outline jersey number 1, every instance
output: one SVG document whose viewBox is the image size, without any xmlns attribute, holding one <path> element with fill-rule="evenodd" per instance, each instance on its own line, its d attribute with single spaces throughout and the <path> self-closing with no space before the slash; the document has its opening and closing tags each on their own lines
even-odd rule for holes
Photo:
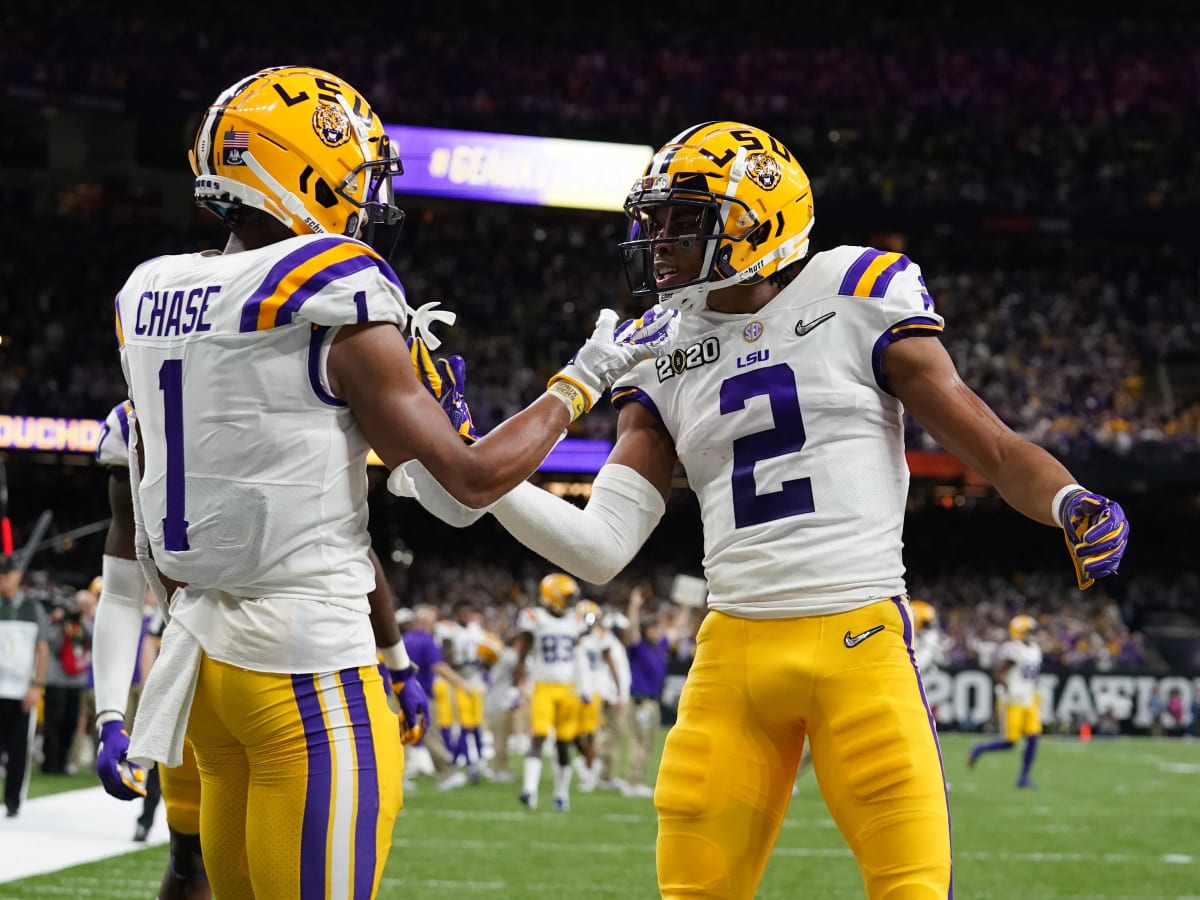
<svg viewBox="0 0 1200 900">
<path fill-rule="evenodd" d="M 166 451 L 166 464 L 165 471 L 166 491 L 165 516 L 162 521 L 164 550 L 173 551 L 185 551 L 189 549 L 187 538 L 188 523 L 184 517 L 185 493 L 182 373 L 182 360 L 170 359 L 164 361 L 159 372 L 159 387 L 163 394 L 164 424 Z"/>
<path fill-rule="evenodd" d="M 720 414 L 727 415 L 742 410 L 749 398 L 765 395 L 769 398 L 774 424 L 773 428 L 736 438 L 733 442 L 732 502 L 736 528 L 742 528 L 815 511 L 811 479 L 806 477 L 784 481 L 779 491 L 761 494 L 756 491 L 755 464 L 761 461 L 800 451 L 807 440 L 793 372 L 786 363 L 781 364 L 753 370 L 725 379 L 720 388 Z"/>
</svg>

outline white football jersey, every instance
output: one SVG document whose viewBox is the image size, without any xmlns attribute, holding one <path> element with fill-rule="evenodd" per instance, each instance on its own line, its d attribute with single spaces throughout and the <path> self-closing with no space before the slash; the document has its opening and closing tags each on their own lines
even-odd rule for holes
<svg viewBox="0 0 1200 900">
<path fill-rule="evenodd" d="M 102 465 L 109 467 L 114 466 L 128 468 L 129 437 L 131 404 L 126 400 L 118 404 L 110 411 L 103 424 L 95 451 L 95 458 Z"/>
<path fill-rule="evenodd" d="M 465 625 L 453 621 L 445 622 L 441 639 L 449 644 L 449 651 L 446 661 L 461 675 L 469 680 L 482 679 L 482 668 L 478 653 L 478 647 L 487 637 L 486 633 L 478 622 L 469 622 Z"/>
<path fill-rule="evenodd" d="M 528 672 L 535 683 L 578 684 L 582 678 L 581 670 L 584 665 L 578 645 L 581 634 L 581 624 L 572 611 L 558 617 L 542 607 L 529 607 L 522 610 L 518 619 L 518 629 L 532 634 L 533 642 L 527 658 Z"/>
<path fill-rule="evenodd" d="M 1034 700 L 1042 664 L 1043 655 L 1041 649 L 1038 645 L 1015 640 L 1008 640 L 1000 647 L 999 660 L 1013 662 L 1006 672 L 1006 692 L 1008 702 L 1018 705 L 1028 705 Z"/>
<path fill-rule="evenodd" d="M 137 267 L 116 298 L 117 330 L 130 396 L 137 413 L 145 460 L 138 491 L 156 565 L 168 576 L 196 588 L 220 590 L 238 598 L 283 597 L 364 601 L 375 580 L 367 554 L 367 443 L 347 405 L 331 395 L 324 366 L 337 326 L 372 321 L 406 324 L 409 312 L 401 285 L 389 266 L 365 244 L 343 236 L 309 235 L 230 255 L 211 253 L 163 256 Z"/>
<path fill-rule="evenodd" d="M 605 702 L 616 702 L 618 695 L 618 688 L 606 658 L 606 653 L 614 655 L 621 644 L 609 630 L 594 628 L 580 637 L 580 645 L 585 655 L 590 673 L 590 680 L 593 688 Z"/>
<path fill-rule="evenodd" d="M 845 246 L 815 255 L 790 285 L 757 313 L 732 315 L 707 310 L 683 313 L 677 350 L 643 363 L 613 388 L 613 403 L 642 402 L 666 427 L 701 507 L 710 608 L 751 619 L 840 613 L 904 592 L 901 533 L 909 480 L 904 448 L 902 405 L 883 384 L 882 352 L 890 343 L 905 337 L 940 333 L 944 322 L 934 310 L 919 269 L 902 254 Z"/>
</svg>

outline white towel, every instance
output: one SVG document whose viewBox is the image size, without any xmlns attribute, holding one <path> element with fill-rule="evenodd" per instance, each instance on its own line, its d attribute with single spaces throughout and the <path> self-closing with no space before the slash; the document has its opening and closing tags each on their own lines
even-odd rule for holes
<svg viewBox="0 0 1200 900">
<path fill-rule="evenodd" d="M 128 755 L 132 762 L 147 767 L 156 761 L 173 768 L 182 764 L 185 735 L 202 656 L 202 648 L 196 638 L 175 619 L 164 630 L 161 651 L 145 683 L 135 718 Z"/>
</svg>

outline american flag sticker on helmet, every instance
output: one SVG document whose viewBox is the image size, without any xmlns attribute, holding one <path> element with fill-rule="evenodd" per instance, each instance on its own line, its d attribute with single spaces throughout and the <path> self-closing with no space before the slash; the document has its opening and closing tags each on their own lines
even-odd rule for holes
<svg viewBox="0 0 1200 900">
<path fill-rule="evenodd" d="M 241 155 L 248 149 L 250 132 L 230 130 L 223 133 L 223 162 L 227 165 L 245 165 Z"/>
</svg>

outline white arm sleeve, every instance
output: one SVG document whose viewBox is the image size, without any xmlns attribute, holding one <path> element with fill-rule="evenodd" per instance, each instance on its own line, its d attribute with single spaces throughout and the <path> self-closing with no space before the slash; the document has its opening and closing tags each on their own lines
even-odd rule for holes
<svg viewBox="0 0 1200 900">
<path fill-rule="evenodd" d="M 419 460 L 413 459 L 396 467 L 390 474 L 387 484 L 389 490 L 397 496 L 415 498 L 426 510 L 447 524 L 457 528 L 464 528 L 474 523 L 488 512 L 488 508 L 477 509 L 464 505 L 446 491 Z"/>
<path fill-rule="evenodd" d="M 98 726 L 107 721 L 124 717 L 142 633 L 143 606 L 146 584 L 140 565 L 136 561 L 105 555 L 102 570 L 103 586 L 96 612 L 93 637 L 93 674 Z"/>
<path fill-rule="evenodd" d="M 578 578 L 593 584 L 606 583 L 626 567 L 657 525 L 666 509 L 661 494 L 643 476 L 630 467 L 610 463 L 602 467 L 593 484 L 590 500 L 583 509 L 529 483 L 524 483 L 506 495 L 491 508 L 492 514 L 518 541 Z"/>
</svg>

